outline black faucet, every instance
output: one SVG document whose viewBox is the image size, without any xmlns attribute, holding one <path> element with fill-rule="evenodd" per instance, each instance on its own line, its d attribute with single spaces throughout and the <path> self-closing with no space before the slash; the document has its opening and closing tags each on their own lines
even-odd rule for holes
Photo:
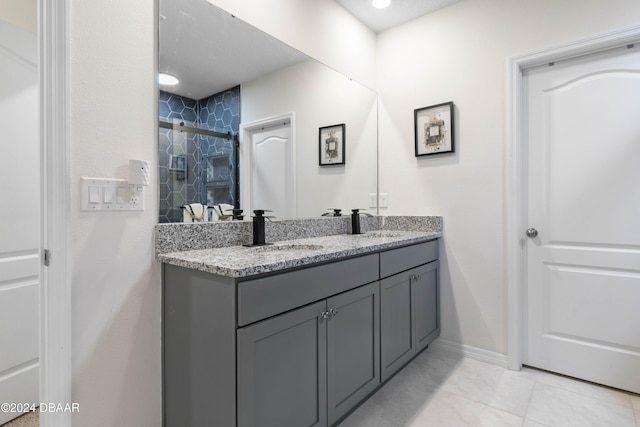
<svg viewBox="0 0 640 427">
<path fill-rule="evenodd" d="M 352 229 L 352 234 L 362 234 L 360 224 L 360 215 L 369 216 L 367 217 L 372 217 L 374 216 L 368 213 L 360 213 L 359 211 L 364 209 L 359 208 L 357 209 L 352 209 L 351 219 Z"/>
<path fill-rule="evenodd" d="M 359 210 L 361 209 L 352 209 L 351 219 L 352 227 L 352 234 L 361 234 L 360 223 L 360 217 Z"/>
<path fill-rule="evenodd" d="M 269 245 L 265 241 L 265 219 L 264 212 L 272 212 L 268 210 L 254 210 L 253 223 L 253 246 Z"/>
<path fill-rule="evenodd" d="M 321 215 L 322 216 L 333 216 L 335 217 L 342 216 L 341 211 L 343 210 L 336 208 L 331 208 L 328 210 L 333 210 L 333 212 L 326 212 Z"/>
</svg>

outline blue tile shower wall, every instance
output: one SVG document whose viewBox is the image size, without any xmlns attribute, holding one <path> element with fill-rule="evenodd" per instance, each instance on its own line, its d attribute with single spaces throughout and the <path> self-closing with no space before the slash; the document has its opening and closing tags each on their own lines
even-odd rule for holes
<svg viewBox="0 0 640 427">
<path fill-rule="evenodd" d="M 159 127 L 159 177 L 160 187 L 159 222 L 171 222 L 182 221 L 182 211 L 180 207 L 186 203 L 197 202 L 202 187 L 201 166 L 199 160 L 198 136 L 192 133 L 175 131 Z M 160 91 L 159 104 L 159 119 L 168 122 L 197 127 L 198 102 L 192 99 Z M 170 164 L 173 155 L 176 163 L 181 156 L 186 167 L 186 171 L 172 170 Z"/>
<path fill-rule="evenodd" d="M 202 203 L 207 204 L 234 203 L 233 141 L 225 139 L 159 128 L 159 171 L 160 191 L 159 222 L 182 222 L 181 206 L 187 203 Z M 237 134 L 239 129 L 240 115 L 240 86 L 228 90 L 201 100 L 195 100 L 161 91 L 159 99 L 159 120 L 169 122 L 181 122 L 185 125 L 219 132 Z M 170 167 L 171 156 L 183 156 L 186 161 L 186 172 L 181 172 Z"/>
<path fill-rule="evenodd" d="M 234 195 L 235 176 L 233 168 L 234 163 L 233 154 L 233 140 L 208 136 L 201 136 L 200 147 L 202 155 L 203 175 L 202 200 L 211 205 L 223 203 L 234 204 Z M 199 101 L 199 119 L 202 128 L 216 132 L 237 134 L 239 129 L 240 115 L 240 86 L 228 90 Z"/>
</svg>

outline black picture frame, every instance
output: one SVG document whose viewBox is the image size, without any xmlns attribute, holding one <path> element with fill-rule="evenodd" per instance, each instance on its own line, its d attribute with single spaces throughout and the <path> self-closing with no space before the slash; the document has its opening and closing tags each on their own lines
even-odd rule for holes
<svg viewBox="0 0 640 427">
<path fill-rule="evenodd" d="M 345 161 L 346 127 L 344 123 L 319 128 L 319 166 L 345 165 Z"/>
<path fill-rule="evenodd" d="M 450 153 L 455 153 L 454 116 L 454 102 L 448 102 L 421 108 L 414 109 L 414 126 L 415 156 L 417 157 Z"/>
</svg>

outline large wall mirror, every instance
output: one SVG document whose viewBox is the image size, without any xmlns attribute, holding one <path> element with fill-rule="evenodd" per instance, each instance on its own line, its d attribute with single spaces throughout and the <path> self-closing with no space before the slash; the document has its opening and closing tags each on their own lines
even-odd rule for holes
<svg viewBox="0 0 640 427">
<path fill-rule="evenodd" d="M 369 208 L 370 194 L 377 192 L 377 93 L 268 35 L 204 0 L 160 0 L 159 71 L 176 77 L 180 81 L 173 85 L 160 84 L 159 111 L 159 222 L 183 222 L 185 205 L 197 203 L 230 209 L 231 205 L 243 209 L 246 217 L 255 209 L 271 210 L 274 216 L 283 218 L 320 216 L 329 209 Z"/>
</svg>

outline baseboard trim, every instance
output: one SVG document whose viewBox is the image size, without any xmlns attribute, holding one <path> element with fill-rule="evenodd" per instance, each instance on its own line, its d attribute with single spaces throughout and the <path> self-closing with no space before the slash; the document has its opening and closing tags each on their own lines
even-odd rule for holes
<svg viewBox="0 0 640 427">
<path fill-rule="evenodd" d="M 432 351 L 437 352 L 446 353 L 458 356 L 462 356 L 505 368 L 507 368 L 507 356 L 502 354 L 467 345 L 462 344 L 438 338 L 429 346 Z"/>
</svg>

